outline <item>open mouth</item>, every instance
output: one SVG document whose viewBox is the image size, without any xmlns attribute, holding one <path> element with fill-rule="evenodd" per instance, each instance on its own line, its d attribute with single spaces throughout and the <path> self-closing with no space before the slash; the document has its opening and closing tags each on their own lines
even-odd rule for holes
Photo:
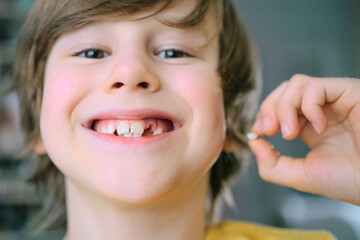
<svg viewBox="0 0 360 240">
<path fill-rule="evenodd" d="M 122 137 L 144 137 L 157 135 L 162 134 L 173 131 L 175 128 L 174 122 L 168 119 L 154 118 L 148 118 L 144 119 L 106 119 L 108 120 L 99 119 L 92 121 L 90 126 L 92 130 L 97 132 L 103 134 Z"/>
</svg>

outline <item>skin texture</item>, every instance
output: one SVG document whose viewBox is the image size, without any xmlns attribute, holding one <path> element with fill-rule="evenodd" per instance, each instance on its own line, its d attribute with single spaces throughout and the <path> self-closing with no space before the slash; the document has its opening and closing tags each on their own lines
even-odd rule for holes
<svg viewBox="0 0 360 240">
<path fill-rule="evenodd" d="M 176 29 L 163 25 L 158 19 L 183 17 L 193 9 L 194 1 L 184 1 L 153 17 L 142 20 L 130 21 L 126 19 L 110 22 L 98 22 L 63 35 L 56 42 L 50 54 L 45 71 L 45 82 L 40 121 L 42 142 L 37 146 L 38 151 L 46 151 L 54 163 L 65 176 L 68 219 L 68 231 L 65 239 L 200 239 L 204 237 L 204 209 L 208 180 L 208 171 L 220 153 L 225 139 L 225 125 L 221 81 L 217 73 L 218 59 L 218 41 L 211 11 L 203 24 L 193 29 Z M 139 119 L 153 110 L 164 112 L 178 120 L 177 128 L 167 136 L 145 140 L 104 138 L 86 127 L 86 122 L 94 116 L 113 114 L 110 118 Z M 164 54 L 177 49 L 176 57 L 170 58 Z M 88 49 L 96 50 L 96 58 L 91 58 Z"/>
<path fill-rule="evenodd" d="M 359 79 L 333 78 L 315 78 L 303 75 L 295 75 L 288 81 L 283 83 L 268 96 L 262 103 L 254 125 L 252 131 L 261 136 L 272 136 L 281 131 L 284 139 L 291 140 L 298 136 L 312 149 L 303 159 L 295 159 L 289 156 L 281 156 L 265 139 L 250 140 L 250 146 L 257 158 L 261 177 L 268 181 L 297 189 L 303 191 L 322 195 L 360 205 L 360 86 Z"/>
</svg>

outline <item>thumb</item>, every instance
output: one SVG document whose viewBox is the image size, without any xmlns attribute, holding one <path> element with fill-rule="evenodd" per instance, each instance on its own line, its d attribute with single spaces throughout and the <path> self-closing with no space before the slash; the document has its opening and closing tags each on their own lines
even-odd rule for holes
<svg viewBox="0 0 360 240">
<path fill-rule="evenodd" d="M 349 116 L 350 126 L 353 133 L 354 141 L 358 153 L 360 153 L 360 103 L 356 105 L 349 114 Z"/>
<path fill-rule="evenodd" d="M 258 139 L 249 141 L 249 145 L 255 156 L 257 160 L 259 172 L 260 177 L 264 180 L 270 182 L 281 185 L 293 188 L 303 191 L 310 191 L 308 182 L 306 179 L 306 175 L 304 171 L 304 159 L 298 158 L 297 159 L 287 156 L 281 156 L 273 147 L 269 142 L 264 139 Z"/>
</svg>

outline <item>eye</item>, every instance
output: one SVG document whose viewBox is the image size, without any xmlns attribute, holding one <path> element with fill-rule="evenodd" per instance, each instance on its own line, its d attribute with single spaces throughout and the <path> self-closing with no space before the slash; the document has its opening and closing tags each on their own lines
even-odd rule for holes
<svg viewBox="0 0 360 240">
<path fill-rule="evenodd" d="M 178 58 L 191 57 L 190 55 L 182 50 L 172 49 L 167 49 L 169 50 L 164 50 L 156 54 L 158 57 L 163 58 Z"/>
<path fill-rule="evenodd" d="M 101 49 L 93 48 L 89 48 L 76 53 L 74 56 L 77 56 L 85 58 L 98 59 L 106 58 L 107 57 L 111 55 L 107 52 Z"/>
</svg>

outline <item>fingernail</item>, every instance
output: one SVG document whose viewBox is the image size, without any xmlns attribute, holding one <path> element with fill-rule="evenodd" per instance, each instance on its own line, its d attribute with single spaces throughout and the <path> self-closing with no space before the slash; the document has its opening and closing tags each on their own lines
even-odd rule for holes
<svg viewBox="0 0 360 240">
<path fill-rule="evenodd" d="M 290 131 L 289 130 L 288 124 L 286 122 L 282 122 L 281 124 L 281 128 L 282 134 L 284 138 L 288 135 L 289 135 Z"/>
<path fill-rule="evenodd" d="M 312 125 L 315 131 L 319 134 L 320 134 L 320 128 L 314 123 L 312 123 Z"/>
<path fill-rule="evenodd" d="M 262 123 L 260 120 L 258 120 L 254 123 L 253 128 L 254 129 L 261 129 Z"/>
<path fill-rule="evenodd" d="M 262 131 L 263 133 L 267 131 L 270 126 L 270 119 L 268 118 L 264 118 L 262 124 L 263 130 Z"/>
</svg>

